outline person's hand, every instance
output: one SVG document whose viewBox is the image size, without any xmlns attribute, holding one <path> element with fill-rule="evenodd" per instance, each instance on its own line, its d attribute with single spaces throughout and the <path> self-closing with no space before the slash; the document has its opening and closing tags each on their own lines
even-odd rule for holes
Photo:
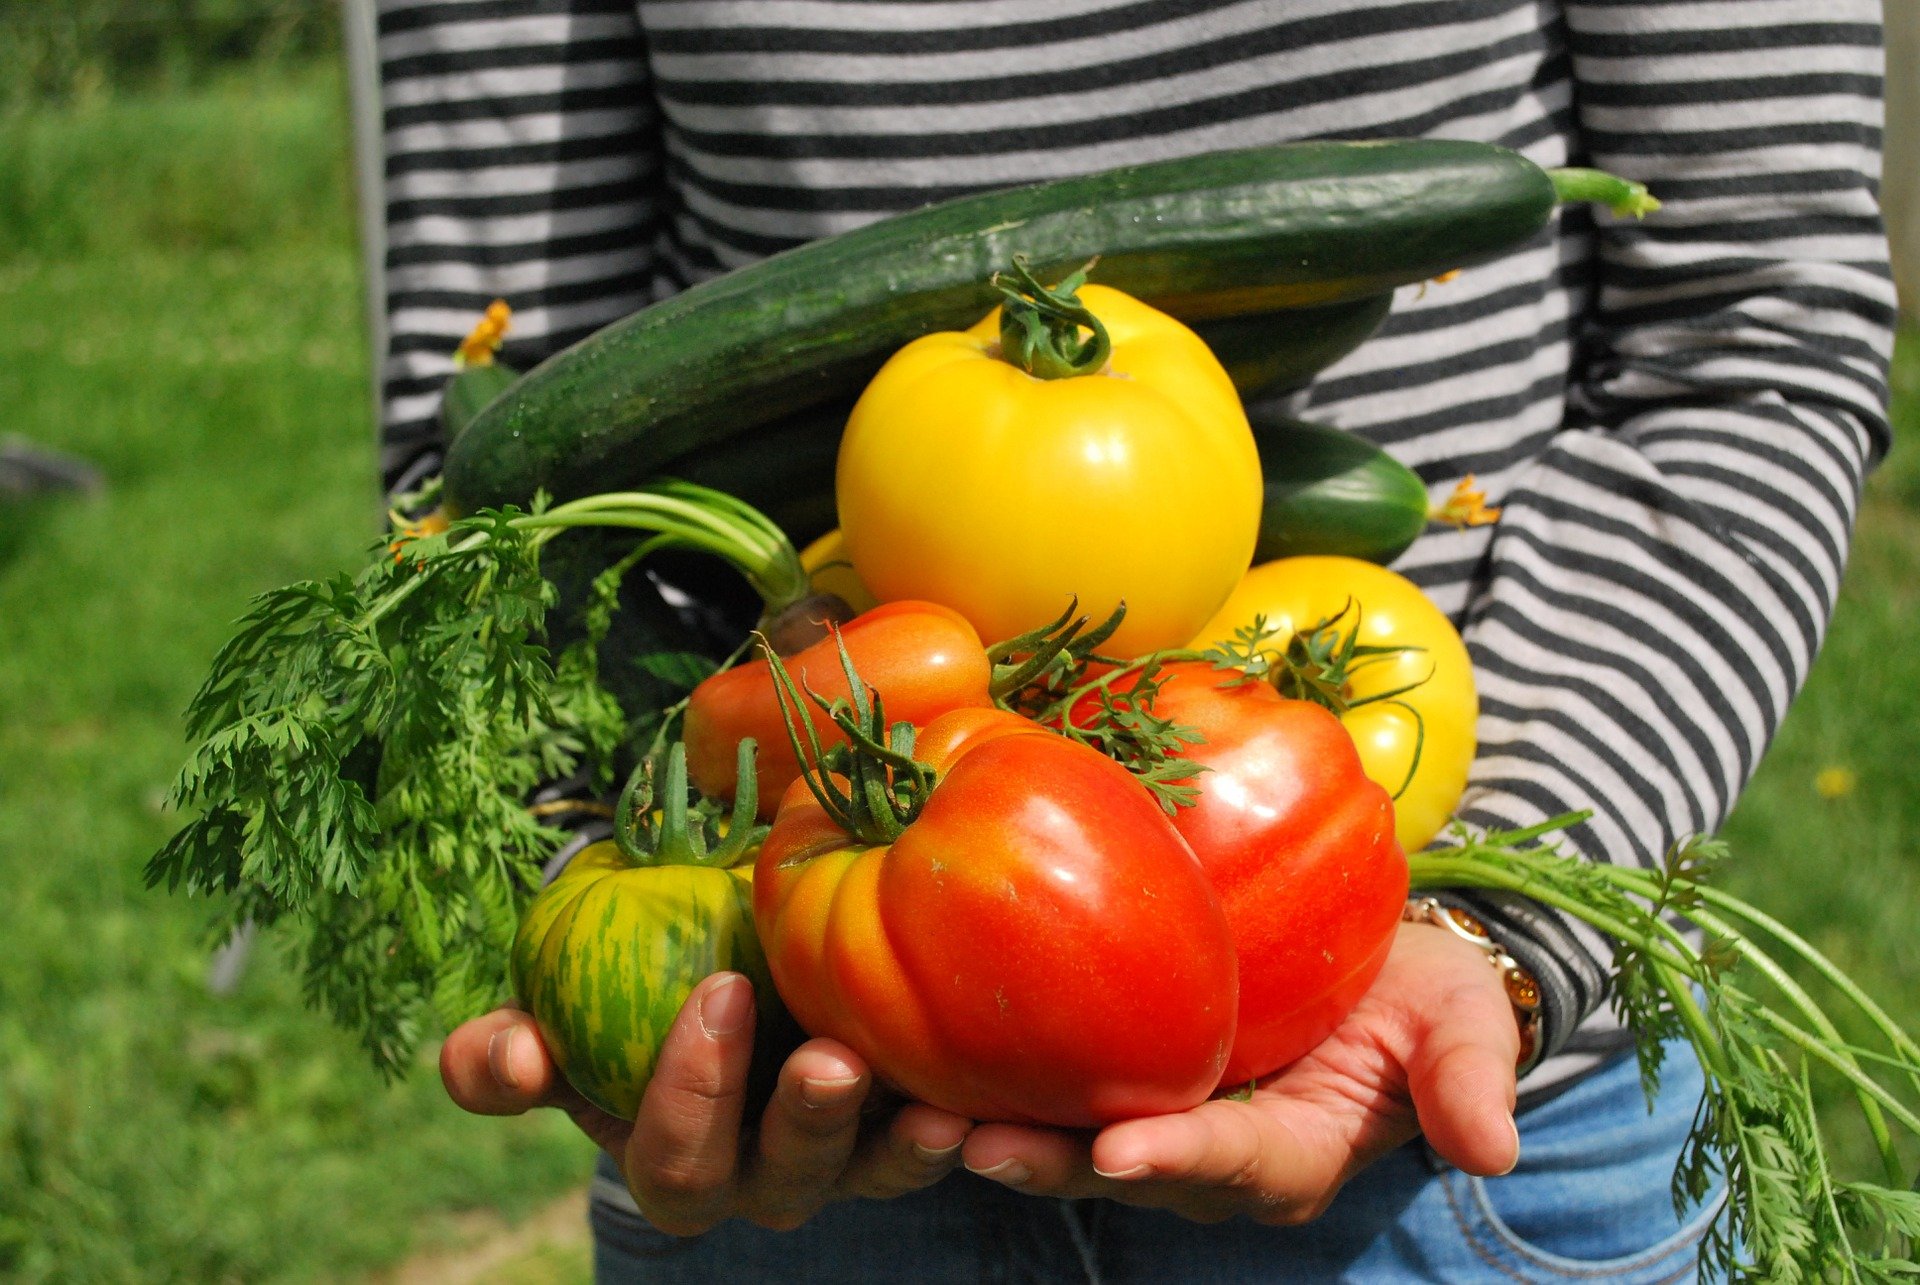
<svg viewBox="0 0 1920 1285">
<path fill-rule="evenodd" d="M 756 1130 L 742 1130 L 755 1017 L 752 985 L 738 973 L 710 976 L 693 991 L 668 1035 L 634 1122 L 623 1121 L 592 1106 L 568 1085 L 549 1054 L 529 1013 L 499 1009 L 456 1028 L 441 1047 L 440 1070 L 448 1093 L 459 1106 L 479 1114 L 519 1114 L 539 1105 L 560 1107 L 617 1162 L 643 1214 L 660 1230 L 674 1235 L 695 1235 L 732 1216 L 775 1229 L 795 1228 L 834 1198 L 898 1196 L 934 1183 L 956 1166 L 971 1122 L 917 1102 L 882 1111 L 864 1110 L 874 1089 L 868 1066 L 843 1044 L 821 1038 L 806 1042 L 787 1059 Z"/>
<path fill-rule="evenodd" d="M 1343 1184 L 1365 1166 L 1422 1132 L 1440 1156 L 1468 1173 L 1487 1177 L 1509 1172 L 1518 1159 L 1519 1141 L 1512 1115 L 1520 1034 L 1504 988 L 1483 953 L 1438 927 L 1405 923 L 1378 980 L 1342 1026 L 1316 1051 L 1258 1085 L 1246 1102 L 1217 1097 L 1185 1113 L 1126 1121 L 1091 1135 L 994 1123 L 976 1126 L 963 1145 L 966 1167 L 1027 1193 L 1071 1197 L 1099 1196 L 1164 1209 L 1209 1223 L 1242 1214 L 1269 1224 L 1298 1224 L 1318 1216 Z"/>
</svg>

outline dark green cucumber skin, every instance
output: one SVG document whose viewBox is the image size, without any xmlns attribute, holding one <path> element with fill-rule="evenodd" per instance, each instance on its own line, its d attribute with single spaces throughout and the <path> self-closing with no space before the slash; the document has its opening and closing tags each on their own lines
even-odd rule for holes
<svg viewBox="0 0 1920 1285">
<path fill-rule="evenodd" d="M 774 521 L 799 548 L 837 525 L 834 485 L 839 443 L 852 402 L 843 400 L 803 411 L 663 465 L 659 474 L 685 479 L 723 491 L 753 506 Z"/>
<path fill-rule="evenodd" d="M 990 276 L 1024 253 L 1042 278 L 1057 278 L 1098 254 L 1094 279 L 1146 299 L 1188 322 L 1360 300 L 1507 252 L 1545 227 L 1556 197 L 1546 173 L 1515 153 L 1489 145 L 1441 140 L 1299 143 L 1141 165 L 941 203 L 782 253 L 701 284 L 612 325 L 545 362 L 483 411 L 449 450 L 446 491 L 458 512 L 527 501 L 538 489 L 563 499 L 636 482 L 671 460 L 797 411 L 854 395 L 890 352 L 921 334 L 972 324 L 996 302 Z"/>
<path fill-rule="evenodd" d="M 1304 386 L 1323 369 L 1350 353 L 1376 332 L 1391 307 L 1392 293 L 1388 292 L 1330 304 L 1197 321 L 1191 325 L 1223 365 L 1243 398 L 1275 395 Z"/>
<path fill-rule="evenodd" d="M 1277 417 L 1253 423 L 1265 484 L 1261 521 L 1254 559 L 1256 565 L 1286 557 L 1310 555 L 1342 555 L 1387 565 L 1406 549 L 1426 526 L 1431 503 L 1422 479 L 1379 448 L 1351 433 L 1324 426 Z"/>
<path fill-rule="evenodd" d="M 440 416 L 444 440 L 451 442 L 459 437 L 483 409 L 519 379 L 520 372 L 496 362 L 492 364 L 470 366 L 457 370 L 446 384 L 441 405 Z"/>
</svg>

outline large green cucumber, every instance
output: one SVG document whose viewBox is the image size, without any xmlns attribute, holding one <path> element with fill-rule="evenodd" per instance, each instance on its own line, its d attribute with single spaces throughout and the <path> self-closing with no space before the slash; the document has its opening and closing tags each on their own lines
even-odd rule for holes
<svg viewBox="0 0 1920 1285">
<path fill-rule="evenodd" d="M 890 352 L 922 333 L 971 324 L 997 300 L 988 279 L 1022 253 L 1042 277 L 1059 276 L 1098 254 L 1095 277 L 1193 321 L 1363 300 L 1509 250 L 1543 228 L 1557 199 L 1550 176 L 1519 155 L 1490 145 L 1442 139 L 1358 143 L 1299 143 L 1140 165 L 942 203 L 791 250 L 699 285 L 614 324 L 544 363 L 484 409 L 449 451 L 446 490 L 458 510 L 525 501 L 540 489 L 562 498 L 637 481 L 669 461 L 800 409 L 852 396 Z"/>
<path fill-rule="evenodd" d="M 1429 522 L 1430 499 L 1420 477 L 1365 439 L 1341 430 L 1286 418 L 1256 420 L 1253 426 L 1265 483 L 1261 521 L 1254 559 L 1256 564 L 1297 555 L 1342 555 L 1387 564 L 1411 544 Z"/>
</svg>

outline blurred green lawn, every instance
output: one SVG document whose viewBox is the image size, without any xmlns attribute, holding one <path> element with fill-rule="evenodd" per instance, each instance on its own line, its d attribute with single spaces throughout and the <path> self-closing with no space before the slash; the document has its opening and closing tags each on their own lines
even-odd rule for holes
<svg viewBox="0 0 1920 1285">
<path fill-rule="evenodd" d="M 343 88 L 328 72 L 184 97 L 104 103 L 77 114 L 10 119 L 0 133 L 0 427 L 92 458 L 108 478 L 99 499 L 0 509 L 0 874 L 10 966 L 0 970 L 0 1277 L 8 1280 L 333 1279 L 389 1263 L 435 1239 L 435 1214 L 491 1206 L 515 1215 L 584 1180 L 591 1150 L 557 1114 L 508 1123 L 465 1117 L 446 1100 L 429 1063 L 399 1089 L 384 1088 L 349 1041 L 305 1009 L 294 978 L 265 950 L 229 999 L 208 995 L 201 908 L 142 888 L 141 863 L 173 825 L 158 803 L 182 752 L 180 712 L 246 598 L 264 587 L 348 565 L 378 528 L 368 367 L 344 142 Z"/>
<path fill-rule="evenodd" d="M 328 70 L 240 81 L 189 96 L 104 101 L 74 112 L 8 119 L 0 136 L 0 427 L 93 458 L 109 481 L 100 498 L 0 509 L 0 874 L 9 965 L 0 969 L 0 1278 L 86 1280 L 338 1278 L 456 1238 L 459 1210 L 496 1209 L 513 1218 L 583 1178 L 589 1151 L 558 1116 L 508 1122 L 465 1119 L 446 1102 L 429 1065 L 401 1087 L 383 1088 L 345 1037 L 305 1010 L 291 976 L 265 951 L 230 998 L 209 996 L 198 908 L 142 889 L 140 866 L 172 826 L 159 801 L 182 752 L 179 715 L 229 623 L 254 591 L 350 564 L 375 527 L 374 456 L 340 84 Z M 1728 832 L 1741 856 L 1729 882 L 1799 925 L 1908 1019 L 1920 1024 L 1920 951 L 1911 932 L 1920 903 L 1920 716 L 1920 582 L 1920 466 L 1899 453 L 1870 488 L 1856 559 L 1826 655 Z M 1903 417 L 1912 429 L 1920 399 L 1920 345 L 1902 355 Z M 1827 800 L 1813 786 L 1824 767 L 1850 768 L 1856 789 Z"/>
</svg>

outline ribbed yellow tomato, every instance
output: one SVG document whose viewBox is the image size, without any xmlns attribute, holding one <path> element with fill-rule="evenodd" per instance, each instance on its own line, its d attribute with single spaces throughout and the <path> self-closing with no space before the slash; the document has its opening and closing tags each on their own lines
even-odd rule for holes
<svg viewBox="0 0 1920 1285">
<path fill-rule="evenodd" d="M 1357 666 L 1350 677 L 1349 698 L 1355 701 L 1418 683 L 1396 700 L 1360 705 L 1342 718 L 1357 746 L 1366 776 L 1396 795 L 1396 835 L 1403 850 L 1413 852 L 1429 843 L 1449 821 L 1464 791 L 1476 744 L 1477 696 L 1468 652 L 1449 620 L 1411 581 L 1378 565 L 1347 557 L 1310 556 L 1278 560 L 1250 570 L 1219 613 L 1193 639 L 1192 646 L 1203 648 L 1228 639 L 1260 617 L 1280 632 L 1270 645 L 1279 647 L 1289 633 L 1309 629 L 1352 606 L 1337 628 L 1351 636 L 1357 618 L 1361 645 L 1410 648 Z"/>
<path fill-rule="evenodd" d="M 913 341 L 889 360 L 864 392 L 849 420 L 837 461 L 837 503 L 845 544 L 862 578 L 880 600 L 928 599 L 958 610 L 990 642 L 1015 636 L 1060 614 L 1071 595 L 1097 620 L 1125 601 L 1126 621 L 1104 650 L 1129 655 L 1183 643 L 1220 607 L 1251 559 L 1261 508 L 1261 471 L 1248 423 L 1228 376 L 1198 337 L 1168 316 L 1118 291 L 1086 285 L 1078 296 L 1111 336 L 1111 357 L 1097 373 L 1043 379 L 1001 357 L 1000 309 L 966 332 L 942 332 Z"/>
</svg>

